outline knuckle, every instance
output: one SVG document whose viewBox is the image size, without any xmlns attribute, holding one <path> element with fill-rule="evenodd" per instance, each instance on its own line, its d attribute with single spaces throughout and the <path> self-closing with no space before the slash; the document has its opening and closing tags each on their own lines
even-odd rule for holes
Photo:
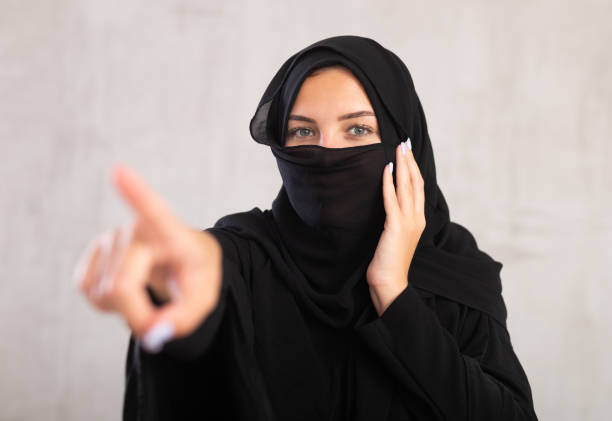
<svg viewBox="0 0 612 421">
<path fill-rule="evenodd" d="M 148 326 L 146 322 L 143 318 L 132 315 L 126 315 L 125 318 L 126 322 L 132 331 L 138 335 L 142 335 L 146 333 Z"/>
<path fill-rule="evenodd" d="M 119 240 L 120 246 L 125 250 L 129 245 L 133 243 L 136 230 L 136 221 L 131 222 L 127 223 L 120 227 L 120 231 L 119 235 L 120 241 Z"/>
<path fill-rule="evenodd" d="M 417 183 L 420 188 L 423 189 L 424 189 L 424 181 L 422 177 L 420 175 L 417 179 Z"/>
<path fill-rule="evenodd" d="M 112 288 L 112 284 L 108 284 L 112 280 L 106 280 L 106 281 L 100 284 L 98 290 L 97 289 L 97 294 L 100 300 L 105 301 L 109 300 L 113 296 L 111 294 Z"/>
<path fill-rule="evenodd" d="M 111 287 L 108 296 L 116 300 L 120 300 L 128 295 L 128 287 L 126 282 L 122 282 L 121 276 L 116 276 L 109 282 L 113 282 Z"/>
<path fill-rule="evenodd" d="M 81 294 L 87 296 L 88 292 L 88 284 L 87 279 L 80 279 L 79 282 L 78 288 Z"/>
<path fill-rule="evenodd" d="M 114 234 L 113 230 L 107 230 L 100 234 L 97 238 L 97 247 L 99 247 L 102 253 L 103 252 L 108 252 L 108 250 L 112 244 L 112 239 Z"/>
<path fill-rule="evenodd" d="M 86 294 L 88 301 L 96 307 L 99 307 L 99 297 L 96 288 L 91 288 Z"/>
<path fill-rule="evenodd" d="M 194 330 L 196 326 L 191 326 L 194 324 L 183 318 L 177 318 L 179 319 L 175 319 L 174 324 L 175 333 L 179 336 L 183 336 L 188 334 Z"/>
<path fill-rule="evenodd" d="M 179 336 L 187 335 L 188 334 L 195 329 L 196 325 L 193 314 L 183 305 L 172 313 L 171 320 L 176 334 Z"/>
</svg>

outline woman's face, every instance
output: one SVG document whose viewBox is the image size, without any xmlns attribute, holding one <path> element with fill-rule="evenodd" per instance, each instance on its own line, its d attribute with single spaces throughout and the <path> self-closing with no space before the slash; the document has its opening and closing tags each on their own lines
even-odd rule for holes
<svg viewBox="0 0 612 421">
<path fill-rule="evenodd" d="M 372 107 L 365 91 L 359 81 L 347 68 L 340 66 L 331 66 L 316 70 L 304 80 L 293 106 L 288 121 L 285 142 L 285 146 L 314 145 L 331 148 L 339 148 L 377 143 L 381 142 L 377 120 Z"/>
</svg>

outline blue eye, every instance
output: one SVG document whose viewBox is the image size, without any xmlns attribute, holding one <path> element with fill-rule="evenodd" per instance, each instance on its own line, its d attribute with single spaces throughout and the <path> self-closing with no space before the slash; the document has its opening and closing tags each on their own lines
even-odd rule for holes
<svg viewBox="0 0 612 421">
<path fill-rule="evenodd" d="M 349 130 L 356 129 L 358 129 L 351 134 L 353 134 L 357 136 L 362 136 L 368 134 L 369 134 L 372 132 L 368 127 L 360 125 L 354 125 L 356 126 L 352 126 Z"/>
<path fill-rule="evenodd" d="M 308 128 L 299 127 L 293 129 L 289 131 L 289 136 L 302 137 L 307 137 L 311 135 L 312 135 L 312 130 Z M 304 134 L 305 131 L 308 134 Z"/>
</svg>

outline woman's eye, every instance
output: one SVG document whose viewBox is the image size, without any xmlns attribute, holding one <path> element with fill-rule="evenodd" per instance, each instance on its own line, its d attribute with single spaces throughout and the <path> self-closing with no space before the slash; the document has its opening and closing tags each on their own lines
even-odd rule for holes
<svg viewBox="0 0 612 421">
<path fill-rule="evenodd" d="M 370 133 L 372 131 L 371 130 L 364 126 L 352 126 L 349 130 L 353 132 L 351 133 L 358 136 L 362 136 Z"/>
<path fill-rule="evenodd" d="M 295 128 L 290 131 L 290 135 L 292 136 L 299 137 L 306 137 L 311 135 L 312 134 L 312 130 L 308 128 Z"/>
</svg>

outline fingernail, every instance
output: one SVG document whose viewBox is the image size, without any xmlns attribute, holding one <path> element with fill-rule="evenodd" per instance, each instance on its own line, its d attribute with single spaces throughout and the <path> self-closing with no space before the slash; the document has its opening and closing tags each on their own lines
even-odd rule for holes
<svg viewBox="0 0 612 421">
<path fill-rule="evenodd" d="M 90 255 L 90 251 L 88 249 L 79 259 L 73 270 L 72 277 L 72 283 L 74 288 L 80 289 L 85 275 L 86 265 L 86 257 Z"/>
<path fill-rule="evenodd" d="M 101 252 L 105 255 L 111 252 L 112 247 L 114 234 L 111 230 L 108 230 L 103 233 L 99 238 L 99 244 L 101 248 Z"/>
<path fill-rule="evenodd" d="M 92 240 L 87 246 L 78 259 L 77 263 L 73 269 L 72 278 L 73 288 L 80 289 L 85 276 L 85 272 L 87 268 L 87 264 L 96 245 L 96 242 Z"/>
<path fill-rule="evenodd" d="M 174 332 L 174 327 L 171 322 L 165 321 L 158 323 L 147 332 L 144 336 L 142 340 L 142 345 L 148 352 L 155 353 L 159 352 L 165 343 L 173 336 Z"/>
<path fill-rule="evenodd" d="M 390 162 L 388 168 L 389 173 L 391 173 L 392 175 L 393 169 L 393 162 Z"/>
<path fill-rule="evenodd" d="M 401 148 L 401 151 L 404 156 L 406 153 L 406 149 L 405 142 L 401 142 L 400 144 Z"/>
<path fill-rule="evenodd" d="M 170 294 L 173 300 L 177 300 L 181 298 L 181 293 L 175 274 L 173 274 L 167 279 L 167 283 Z"/>
<path fill-rule="evenodd" d="M 407 142 L 408 148 L 412 150 L 412 148 L 411 141 L 409 137 L 408 136 L 405 142 L 406 144 Z"/>
<path fill-rule="evenodd" d="M 103 233 L 100 238 L 98 243 L 101 251 L 99 263 L 96 268 L 95 278 L 98 280 L 96 288 L 92 288 L 91 293 L 101 296 L 105 291 L 105 286 L 108 282 L 110 260 L 112 252 L 114 233 L 110 230 Z"/>
<path fill-rule="evenodd" d="M 126 247 L 131 241 L 134 234 L 135 227 L 135 223 L 134 222 L 127 224 L 123 225 L 120 229 L 119 243 L 122 247 Z"/>
</svg>

